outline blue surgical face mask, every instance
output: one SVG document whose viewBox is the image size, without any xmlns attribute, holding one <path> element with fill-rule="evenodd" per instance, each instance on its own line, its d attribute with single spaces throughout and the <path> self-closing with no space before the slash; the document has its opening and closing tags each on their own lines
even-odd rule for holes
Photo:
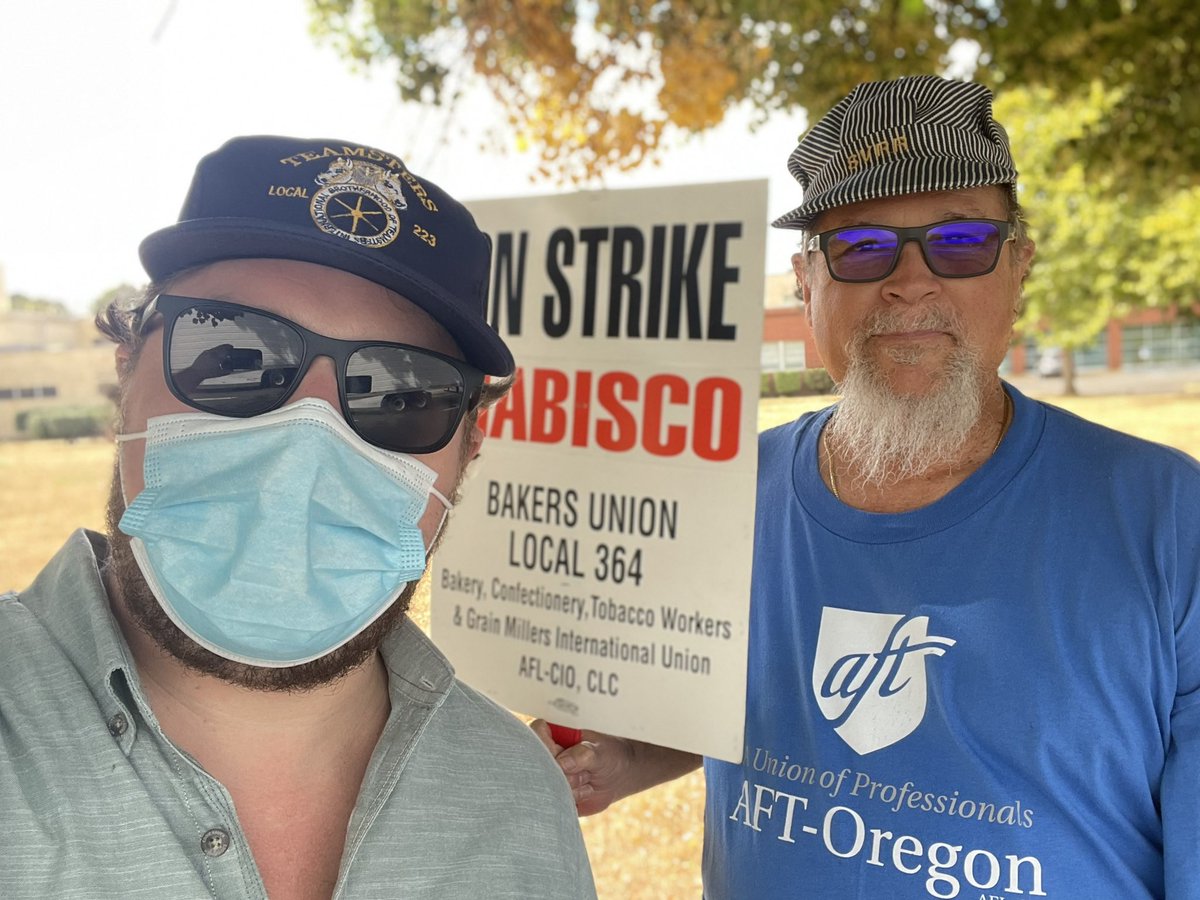
<svg viewBox="0 0 1200 900">
<path fill-rule="evenodd" d="M 410 582 L 419 579 L 426 565 L 426 547 L 418 524 L 432 495 L 448 510 L 452 504 L 433 487 L 436 473 L 410 456 L 377 448 L 359 439 L 329 403 L 308 397 L 274 411 L 241 420 L 196 412 L 150 418 L 145 433 L 121 435 L 119 441 L 145 437 L 144 488 L 128 505 L 119 525 L 153 594 L 174 623 L 197 643 L 228 659 L 263 667 L 285 667 L 312 661 L 340 647 L 376 620 Z"/>
</svg>

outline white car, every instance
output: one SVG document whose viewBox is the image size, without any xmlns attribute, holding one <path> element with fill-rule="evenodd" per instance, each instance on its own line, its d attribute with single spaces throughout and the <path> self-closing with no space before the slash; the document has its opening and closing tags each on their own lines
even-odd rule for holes
<svg viewBox="0 0 1200 900">
<path fill-rule="evenodd" d="M 1061 348 L 1052 347 L 1042 350 L 1036 365 L 1037 374 L 1042 377 L 1056 377 L 1062 375 L 1062 367 L 1063 361 Z"/>
</svg>

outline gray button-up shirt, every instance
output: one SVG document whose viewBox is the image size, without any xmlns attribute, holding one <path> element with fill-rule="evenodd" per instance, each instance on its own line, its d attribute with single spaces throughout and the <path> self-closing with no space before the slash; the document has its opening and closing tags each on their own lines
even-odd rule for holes
<svg viewBox="0 0 1200 900">
<path fill-rule="evenodd" d="M 79 530 L 23 594 L 0 594 L 0 898 L 11 900 L 62 898 L 264 899 L 266 895 L 228 791 L 164 736 L 146 700 L 125 642 L 113 621 L 96 562 L 107 554 L 103 537 Z M 345 838 L 335 898 L 548 898 L 592 898 L 596 895 L 570 793 L 562 774 L 528 728 L 488 699 L 457 681 L 449 663 L 412 623 L 405 620 L 382 648 L 390 679 L 391 713 L 367 771 Z"/>
</svg>

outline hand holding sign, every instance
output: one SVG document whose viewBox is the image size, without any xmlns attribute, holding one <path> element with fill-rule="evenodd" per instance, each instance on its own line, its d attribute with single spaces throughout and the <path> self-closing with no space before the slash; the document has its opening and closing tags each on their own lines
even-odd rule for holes
<svg viewBox="0 0 1200 900">
<path fill-rule="evenodd" d="M 582 741 L 582 732 L 580 729 L 549 723 L 548 726 L 550 734 L 554 741 L 565 749 L 569 749 Z"/>
<path fill-rule="evenodd" d="M 579 816 L 588 816 L 601 812 L 620 799 L 681 776 L 699 767 L 702 758 L 695 754 L 601 733 L 557 726 L 540 719 L 532 722 L 530 726 L 555 757 L 571 788 Z M 577 734 L 583 739 L 569 746 L 558 743 L 555 734 L 569 740 Z"/>
</svg>

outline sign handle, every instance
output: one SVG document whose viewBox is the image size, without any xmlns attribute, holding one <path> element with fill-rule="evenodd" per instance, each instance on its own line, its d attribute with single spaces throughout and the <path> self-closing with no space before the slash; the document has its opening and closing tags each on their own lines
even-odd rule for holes
<svg viewBox="0 0 1200 900">
<path fill-rule="evenodd" d="M 582 731 L 579 729 L 552 723 L 548 723 L 550 732 L 554 741 L 565 749 L 574 746 L 582 741 Z"/>
</svg>

